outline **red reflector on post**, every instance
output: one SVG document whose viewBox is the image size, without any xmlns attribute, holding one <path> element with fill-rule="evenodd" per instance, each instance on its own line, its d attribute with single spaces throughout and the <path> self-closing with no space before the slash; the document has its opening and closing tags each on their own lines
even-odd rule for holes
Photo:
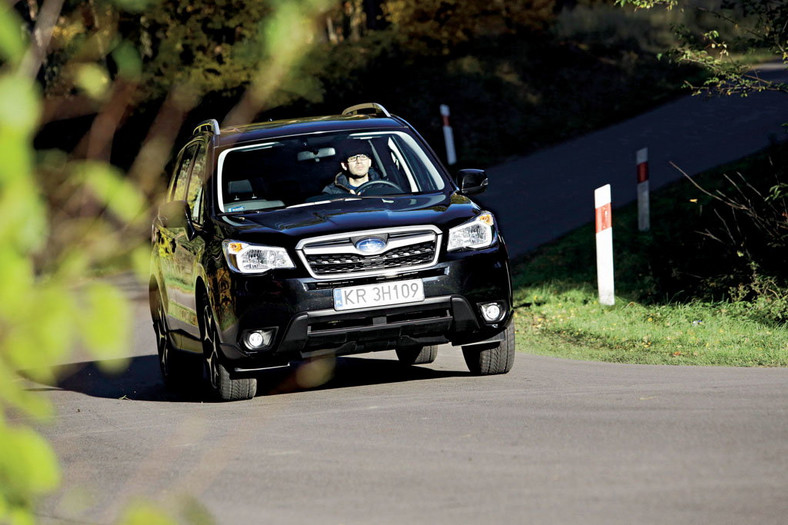
<svg viewBox="0 0 788 525">
<path fill-rule="evenodd" d="M 607 229 L 611 228 L 612 224 L 612 212 L 611 203 L 609 202 L 595 209 L 595 214 L 596 234 Z"/>
<path fill-rule="evenodd" d="M 637 182 L 642 183 L 647 181 L 649 176 L 648 169 L 648 162 L 644 162 L 637 165 Z"/>
</svg>

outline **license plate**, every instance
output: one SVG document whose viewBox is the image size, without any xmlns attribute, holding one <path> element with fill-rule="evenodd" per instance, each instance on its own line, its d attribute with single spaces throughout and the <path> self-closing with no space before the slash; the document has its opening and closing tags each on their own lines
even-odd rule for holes
<svg viewBox="0 0 788 525">
<path fill-rule="evenodd" d="M 424 301 L 423 281 L 419 279 L 412 280 L 389 282 L 357 286 L 338 288 L 334 289 L 334 308 L 338 311 L 393 305 L 405 304 Z"/>
</svg>

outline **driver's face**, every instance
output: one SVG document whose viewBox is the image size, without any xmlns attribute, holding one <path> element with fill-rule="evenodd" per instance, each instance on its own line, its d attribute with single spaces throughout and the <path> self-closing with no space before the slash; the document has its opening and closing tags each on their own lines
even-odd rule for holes
<svg viewBox="0 0 788 525">
<path fill-rule="evenodd" d="M 345 167 L 346 171 L 353 177 L 361 178 L 368 174 L 371 164 L 371 159 L 367 156 L 363 154 L 358 154 L 348 158 Z"/>
</svg>

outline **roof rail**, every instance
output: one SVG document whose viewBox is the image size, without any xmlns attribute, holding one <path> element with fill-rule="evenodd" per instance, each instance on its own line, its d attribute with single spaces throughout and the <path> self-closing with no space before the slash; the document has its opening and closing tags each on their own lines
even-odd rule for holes
<svg viewBox="0 0 788 525">
<path fill-rule="evenodd" d="M 198 135 L 203 132 L 207 132 L 212 133 L 215 135 L 220 135 L 220 130 L 218 122 L 216 119 L 208 119 L 198 124 L 194 130 L 192 135 Z"/>
<path fill-rule="evenodd" d="M 391 114 L 380 104 L 372 102 L 370 103 L 363 103 L 349 107 L 342 111 L 342 115 L 349 115 L 370 114 L 370 112 L 365 110 L 373 110 L 371 114 L 375 116 L 380 116 L 391 117 Z"/>
</svg>

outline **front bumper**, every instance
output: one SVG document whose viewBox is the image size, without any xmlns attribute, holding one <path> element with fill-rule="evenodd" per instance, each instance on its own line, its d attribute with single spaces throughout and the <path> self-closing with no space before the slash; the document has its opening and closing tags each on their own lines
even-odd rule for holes
<svg viewBox="0 0 788 525">
<path fill-rule="evenodd" d="M 510 275 L 505 250 L 500 246 L 494 249 L 466 254 L 460 254 L 429 269 L 376 278 L 336 281 L 322 281 L 311 278 L 288 278 L 286 272 L 274 272 L 260 276 L 249 276 L 225 272 L 226 282 L 215 283 L 215 288 L 227 291 L 216 299 L 215 311 L 220 331 L 221 347 L 227 364 L 237 369 L 255 369 L 286 364 L 291 361 L 327 354 L 340 355 L 391 349 L 398 347 L 447 343 L 468 344 L 493 338 L 508 326 L 513 312 Z M 406 279 L 422 279 L 426 299 L 418 303 L 339 312 L 334 309 L 333 289 L 339 286 L 349 286 L 384 280 L 396 281 Z M 252 351 L 243 344 L 242 339 L 247 330 L 273 330 L 272 344 L 262 350 Z M 503 308 L 503 317 L 495 323 L 485 323 L 478 305 L 491 301 L 499 302 Z"/>
</svg>

